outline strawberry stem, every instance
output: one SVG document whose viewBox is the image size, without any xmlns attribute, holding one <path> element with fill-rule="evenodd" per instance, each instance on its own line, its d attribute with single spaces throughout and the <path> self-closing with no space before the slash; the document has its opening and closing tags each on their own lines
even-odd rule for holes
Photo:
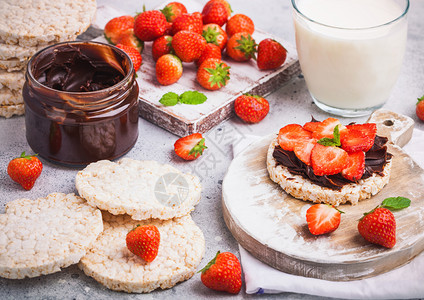
<svg viewBox="0 0 424 300">
<path fill-rule="evenodd" d="M 209 262 L 204 268 L 197 272 L 199 273 L 201 272 L 202 274 L 206 272 L 210 267 L 216 263 L 216 260 L 218 256 L 220 253 L 220 251 L 218 251 L 215 257 L 210 261 Z"/>
<path fill-rule="evenodd" d="M 36 156 L 39 154 L 27 155 L 26 154 L 24 150 L 18 158 L 21 158 L 30 159 L 34 156 Z"/>
<path fill-rule="evenodd" d="M 205 145 L 205 138 L 203 138 L 190 150 L 189 155 L 193 155 L 193 153 L 195 157 L 202 154 L 204 149 L 208 149 L 207 148 Z"/>
</svg>

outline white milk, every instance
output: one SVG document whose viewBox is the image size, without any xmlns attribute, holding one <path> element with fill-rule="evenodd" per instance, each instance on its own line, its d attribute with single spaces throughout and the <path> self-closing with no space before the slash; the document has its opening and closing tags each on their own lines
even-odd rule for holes
<svg viewBox="0 0 424 300">
<path fill-rule="evenodd" d="M 294 18 L 297 48 L 300 64 L 309 90 L 315 100 L 329 106 L 342 109 L 364 109 L 381 106 L 388 98 L 400 72 L 407 38 L 407 26 L 406 17 L 387 25 L 378 26 L 392 21 L 403 14 L 405 7 L 401 7 L 393 0 L 296 0 L 297 6 L 301 14 L 315 21 L 314 23 L 295 13 Z M 329 25 L 324 26 L 315 22 Z"/>
</svg>

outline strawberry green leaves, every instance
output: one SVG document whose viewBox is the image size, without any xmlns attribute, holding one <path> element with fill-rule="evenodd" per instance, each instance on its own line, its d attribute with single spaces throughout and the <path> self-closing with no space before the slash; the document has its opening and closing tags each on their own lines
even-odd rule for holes
<svg viewBox="0 0 424 300">
<path fill-rule="evenodd" d="M 169 92 L 163 95 L 159 102 L 165 106 L 173 106 L 179 103 L 184 104 L 192 105 L 196 105 L 204 103 L 207 99 L 207 98 L 203 93 L 196 91 L 187 91 L 179 95 L 173 92 Z"/>
</svg>

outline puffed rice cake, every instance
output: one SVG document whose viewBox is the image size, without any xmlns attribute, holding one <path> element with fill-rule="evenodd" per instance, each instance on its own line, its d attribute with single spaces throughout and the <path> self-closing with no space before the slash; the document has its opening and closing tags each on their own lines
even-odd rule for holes
<svg viewBox="0 0 424 300">
<path fill-rule="evenodd" d="M 4 88 L 0 88 L 0 106 L 12 105 L 23 104 L 23 102 L 22 91 L 17 91 L 11 90 L 6 87 L 2 87 Z"/>
<path fill-rule="evenodd" d="M 104 231 L 97 239 L 93 246 L 81 260 L 79 266 L 85 273 L 110 289 L 118 291 L 124 291 L 130 293 L 146 293 L 159 288 L 164 289 L 171 288 L 179 282 L 189 279 L 193 276 L 204 255 L 205 247 L 205 240 L 202 232 L 189 215 L 169 220 L 153 220 L 137 221 L 133 220 L 127 215 L 115 216 L 103 211 L 104 221 Z M 149 224 L 157 226 L 160 233 L 160 243 L 157 257 L 152 262 L 147 263 L 142 259 L 130 252 L 126 245 L 126 234 L 138 224 L 142 225 Z"/>
<path fill-rule="evenodd" d="M 336 206 L 349 202 L 354 205 L 360 201 L 371 197 L 376 194 L 389 182 L 392 163 L 390 159 L 384 167 L 382 176 L 375 174 L 368 178 L 363 180 L 359 180 L 358 183 L 352 183 L 344 185 L 339 191 L 317 185 L 299 175 L 295 175 L 291 174 L 287 167 L 278 164 L 273 156 L 274 148 L 279 144 L 276 137 L 271 143 L 268 149 L 267 156 L 267 168 L 270 178 L 279 185 L 289 194 L 298 199 L 306 201 L 311 201 L 315 203 L 325 203 Z"/>
<path fill-rule="evenodd" d="M 0 69 L 0 89 L 4 88 L 8 88 L 9 90 L 22 92 L 21 91 L 25 82 L 25 70 L 13 72 L 9 72 Z"/>
<path fill-rule="evenodd" d="M 25 112 L 25 107 L 23 103 L 22 104 L 10 105 L 0 105 L 0 116 L 2 117 L 9 118 L 15 115 L 19 116 L 24 114 Z"/>
<path fill-rule="evenodd" d="M 2 0 L 0 11 L 0 42 L 7 44 L 18 44 L 22 47 L 32 47 L 65 41 L 74 40 L 77 35 L 85 31 L 89 26 L 95 14 L 96 8 L 96 0 L 58 0 L 54 1 L 42 0 Z"/>
<path fill-rule="evenodd" d="M 201 186 L 199 178 L 190 174 L 185 174 L 170 165 L 164 165 L 154 161 L 141 161 L 124 158 L 117 162 L 104 160 L 89 164 L 86 168 L 77 173 L 75 184 L 80 196 L 87 200 L 89 204 L 116 215 L 121 214 L 127 214 L 136 220 L 143 220 L 151 218 L 166 219 L 183 216 L 191 212 L 198 203 L 201 196 Z"/>
<path fill-rule="evenodd" d="M 53 193 L 44 198 L 39 198 L 35 200 L 25 199 L 19 199 L 7 203 L 4 214 L 0 214 L 0 277 L 12 279 L 21 279 L 27 277 L 34 277 L 57 272 L 70 265 L 78 263 L 96 239 L 103 229 L 103 224 L 101 212 L 86 203 L 85 200 L 73 194 Z"/>
</svg>

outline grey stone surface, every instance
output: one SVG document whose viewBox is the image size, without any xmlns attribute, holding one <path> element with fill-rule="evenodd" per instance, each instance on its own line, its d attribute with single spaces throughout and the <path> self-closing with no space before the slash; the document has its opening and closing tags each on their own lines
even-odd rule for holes
<svg viewBox="0 0 424 300">
<path fill-rule="evenodd" d="M 202 198 L 200 203 L 192 214 L 193 218 L 203 231 L 206 239 L 206 253 L 201 265 L 206 264 L 218 250 L 232 252 L 239 256 L 237 244 L 224 223 L 221 210 L 221 184 L 227 168 L 232 158 L 230 139 L 236 135 L 240 140 L 246 135 L 262 136 L 276 131 L 283 125 L 294 122 L 303 123 L 309 120 L 311 115 L 318 119 L 325 119 L 329 115 L 321 111 L 313 104 L 301 75 L 282 87 L 267 97 L 271 107 L 269 115 L 257 125 L 248 125 L 234 118 L 218 126 L 205 135 L 208 148 L 204 156 L 193 162 L 182 161 L 173 152 L 173 144 L 178 137 L 142 119 L 139 125 L 140 134 L 137 144 L 125 157 L 143 160 L 156 160 L 162 163 L 170 163 L 185 172 L 190 171 L 201 177 L 203 188 Z M 230 299 L 254 298 L 319 299 L 313 296 L 287 293 L 276 295 L 246 295 L 243 291 L 237 296 L 214 292 L 203 286 L 199 274 L 169 290 L 159 290 L 146 295 L 120 293 L 111 291 L 85 275 L 74 265 L 58 273 L 31 279 L 19 280 L 0 279 L 0 299 L 117 299 L 199 299 L 203 298 Z M 10 179 L 6 171 L 8 162 L 23 151 L 32 152 L 25 139 L 25 118 L 22 116 L 9 119 L 0 118 L 0 213 L 4 212 L 4 207 L 7 202 L 21 197 L 32 198 L 44 196 L 52 192 L 77 193 L 73 182 L 79 168 L 69 168 L 53 164 L 42 159 L 44 166 L 42 174 L 31 191 L 25 191 Z M 385 107 L 415 119 L 417 128 L 424 129 L 424 123 L 419 121 L 415 114 L 416 99 L 424 94 L 424 44 L 422 36 L 424 25 L 422 18 L 424 14 L 424 1 L 412 0 L 409 15 L 409 26 L 407 50 L 401 75 Z M 248 14 L 254 21 L 256 26 L 294 44 L 294 32 L 291 17 L 291 1 L 268 0 L 258 1 L 230 0 L 234 12 Z M 146 0 L 142 2 L 133 0 L 118 1 L 114 0 L 98 0 L 99 4 L 108 4 L 128 14 L 142 11 L 143 2 L 148 9 L 158 6 L 162 1 Z M 340 118 L 344 124 L 351 121 L 365 122 L 367 117 L 349 119 Z"/>
</svg>

